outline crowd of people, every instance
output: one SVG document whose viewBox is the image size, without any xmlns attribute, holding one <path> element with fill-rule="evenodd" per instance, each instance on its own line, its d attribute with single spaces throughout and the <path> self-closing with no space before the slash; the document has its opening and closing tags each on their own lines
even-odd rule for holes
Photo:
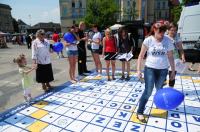
<svg viewBox="0 0 200 132">
<path fill-rule="evenodd" d="M 137 113 L 137 118 L 143 122 L 147 122 L 143 113 L 144 113 L 145 106 L 148 100 L 152 93 L 154 86 L 158 90 L 162 88 L 168 74 L 169 74 L 169 86 L 174 87 L 175 83 L 176 68 L 174 59 L 181 59 L 182 62 L 185 63 L 185 56 L 183 50 L 182 43 L 178 37 L 176 33 L 177 29 L 177 25 L 173 23 L 169 23 L 168 21 L 157 21 L 152 25 L 150 33 L 146 37 L 143 42 L 140 53 L 138 57 L 137 66 L 137 75 L 139 79 L 144 77 L 145 85 L 145 89 L 140 99 L 139 106 Z M 71 83 L 77 83 L 78 81 L 75 76 L 76 66 L 78 62 L 78 74 L 81 76 L 86 76 L 87 73 L 91 73 L 89 72 L 86 65 L 87 59 L 86 44 L 90 45 L 90 48 L 94 62 L 95 66 L 95 72 L 97 76 L 102 76 L 102 68 L 101 57 L 105 59 L 106 65 L 106 72 L 108 81 L 115 80 L 115 70 L 116 56 L 120 54 L 124 54 L 132 52 L 134 48 L 134 43 L 128 34 L 127 29 L 125 28 L 120 28 L 118 32 L 118 37 L 116 38 L 108 27 L 105 31 L 105 35 L 106 36 L 102 37 L 98 29 L 98 25 L 93 25 L 92 29 L 94 33 L 90 37 L 90 35 L 84 33 L 85 27 L 85 23 L 80 21 L 79 25 L 74 25 L 70 27 L 69 32 L 73 34 L 75 39 L 77 40 L 77 43 L 72 43 L 65 40 L 63 42 L 68 59 L 69 63 L 69 74 Z M 45 40 L 45 34 L 44 30 L 38 30 L 36 34 L 36 39 L 32 43 L 32 56 L 33 64 L 32 68 L 26 66 L 26 60 L 24 55 L 21 55 L 13 61 L 19 65 L 19 71 L 22 75 L 22 80 L 24 91 L 24 95 L 25 99 L 31 98 L 30 94 L 27 89 L 30 87 L 30 80 L 27 76 L 31 71 L 36 70 L 36 81 L 41 84 L 44 91 L 47 92 L 53 88 L 50 84 L 54 79 L 50 56 L 50 53 L 53 52 L 52 46 L 46 38 Z M 131 59 L 120 59 L 121 63 L 122 75 L 120 80 L 130 81 L 130 63 Z M 52 38 L 55 43 L 61 40 L 55 31 Z M 142 70 L 142 60 L 146 57 L 145 66 Z M 110 64 L 112 71 L 110 76 Z M 63 55 L 62 51 L 61 53 L 62 57 Z"/>
</svg>

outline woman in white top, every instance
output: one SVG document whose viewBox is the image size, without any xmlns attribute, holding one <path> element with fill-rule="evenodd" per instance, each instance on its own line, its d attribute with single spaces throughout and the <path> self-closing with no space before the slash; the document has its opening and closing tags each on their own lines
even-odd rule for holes
<svg viewBox="0 0 200 132">
<path fill-rule="evenodd" d="M 174 50 L 173 44 L 172 44 L 170 39 L 164 35 L 164 34 L 166 30 L 166 26 L 162 23 L 156 22 L 158 23 L 153 24 L 153 26 L 151 29 L 151 35 L 144 40 L 142 46 L 138 59 L 137 70 L 137 74 L 140 79 L 142 75 L 141 73 L 141 69 L 142 61 L 146 52 L 147 52 L 147 57 L 146 59 L 144 71 L 145 89 L 140 99 L 138 111 L 137 109 L 137 118 L 142 122 L 146 122 L 143 113 L 145 109 L 145 106 L 148 101 L 148 100 L 151 95 L 155 84 L 156 89 L 158 90 L 162 88 L 165 79 L 168 73 L 168 70 L 169 62 L 172 69 L 172 73 L 171 74 L 170 79 L 174 79 L 175 73 L 174 61 L 173 54 L 173 48 Z"/>
<path fill-rule="evenodd" d="M 173 44 L 174 48 L 173 52 L 174 58 L 175 59 L 181 59 L 183 63 L 184 61 L 185 63 L 185 57 L 183 48 L 182 43 L 182 42 L 178 36 L 177 35 L 177 25 L 173 24 L 175 23 L 170 23 L 168 30 L 168 35 L 167 35 Z M 174 87 L 175 83 L 175 79 L 171 80 L 169 78 L 169 85 L 170 87 Z M 171 76 L 171 67 L 169 70 L 169 76 Z M 175 73 L 176 75 L 176 72 Z"/>
<path fill-rule="evenodd" d="M 91 42 L 91 49 L 92 55 L 95 63 L 96 69 L 96 73 L 97 71 L 98 75 L 101 75 L 102 73 L 102 66 L 99 55 L 100 50 L 99 49 L 101 42 L 101 34 L 98 30 L 98 26 L 97 25 L 93 25 L 93 30 L 95 33 L 90 41 L 90 39 L 87 41 Z"/>
<path fill-rule="evenodd" d="M 49 83 L 54 80 L 52 67 L 51 62 L 50 56 L 50 52 L 52 52 L 52 48 L 49 46 L 51 46 L 45 38 L 45 34 L 44 30 L 41 29 L 36 32 L 36 37 L 37 37 L 32 43 L 32 54 L 33 64 L 37 67 L 36 72 L 36 80 L 38 83 L 42 83 L 42 87 L 45 92 L 51 88 L 53 87 Z"/>
<path fill-rule="evenodd" d="M 69 72 L 70 78 L 72 83 L 76 83 L 77 81 L 75 77 L 76 61 L 77 63 L 78 54 L 77 43 L 72 43 L 65 41 L 64 44 L 66 48 L 66 52 L 68 56 L 69 66 Z M 76 40 L 79 38 L 75 35 L 75 30 L 76 30 L 75 26 L 72 26 L 69 31 L 69 32 L 73 34 Z"/>
</svg>

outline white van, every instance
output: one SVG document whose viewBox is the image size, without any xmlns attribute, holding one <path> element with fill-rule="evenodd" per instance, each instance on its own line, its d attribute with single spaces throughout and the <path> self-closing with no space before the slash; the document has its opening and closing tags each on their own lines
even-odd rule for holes
<svg viewBox="0 0 200 132">
<path fill-rule="evenodd" d="M 200 3 L 197 5 L 196 5 L 185 7 L 184 6 L 178 23 L 178 35 L 180 35 L 180 37 L 183 43 L 183 47 L 186 55 L 186 61 L 191 61 L 200 62 L 200 53 L 199 49 L 197 49 L 193 46 L 196 44 L 200 44 L 196 42 L 199 40 L 200 40 Z M 194 57 L 199 59 L 195 60 L 194 59 L 193 61 Z"/>
</svg>

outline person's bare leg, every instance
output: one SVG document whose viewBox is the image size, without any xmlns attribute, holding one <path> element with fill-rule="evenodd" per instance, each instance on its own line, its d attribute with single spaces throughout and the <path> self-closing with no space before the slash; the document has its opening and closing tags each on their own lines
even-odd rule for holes
<svg viewBox="0 0 200 132">
<path fill-rule="evenodd" d="M 121 80 L 125 79 L 124 73 L 125 71 L 125 61 L 122 61 L 122 77 L 120 78 Z"/>
<path fill-rule="evenodd" d="M 109 68 L 110 64 L 110 60 L 106 60 L 106 69 L 107 77 L 108 81 L 110 81 Z"/>
<path fill-rule="evenodd" d="M 112 68 L 112 79 L 115 80 L 115 68 L 116 70 L 115 64 L 115 60 L 111 60 Z"/>
</svg>

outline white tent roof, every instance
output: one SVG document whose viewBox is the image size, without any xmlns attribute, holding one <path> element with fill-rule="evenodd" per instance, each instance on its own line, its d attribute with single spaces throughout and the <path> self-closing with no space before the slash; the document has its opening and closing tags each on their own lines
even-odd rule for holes
<svg viewBox="0 0 200 132">
<path fill-rule="evenodd" d="M 118 30 L 119 28 L 125 26 L 120 24 L 119 24 L 115 24 L 109 28 L 112 30 Z"/>
</svg>

